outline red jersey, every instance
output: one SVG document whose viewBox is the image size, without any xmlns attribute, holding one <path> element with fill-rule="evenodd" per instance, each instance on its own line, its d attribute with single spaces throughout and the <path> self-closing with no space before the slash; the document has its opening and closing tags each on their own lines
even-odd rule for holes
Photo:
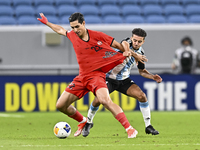
<svg viewBox="0 0 200 150">
<path fill-rule="evenodd" d="M 79 66 L 79 74 L 84 74 L 100 69 L 104 72 L 106 73 L 117 65 L 121 63 L 122 63 L 125 58 L 121 53 L 117 52 L 110 47 L 111 46 L 114 39 L 113 37 L 109 36 L 104 33 L 97 31 L 89 30 L 87 29 L 89 40 L 87 41 L 82 40 L 74 31 L 67 31 L 66 35 L 72 43 L 74 48 Z"/>
</svg>

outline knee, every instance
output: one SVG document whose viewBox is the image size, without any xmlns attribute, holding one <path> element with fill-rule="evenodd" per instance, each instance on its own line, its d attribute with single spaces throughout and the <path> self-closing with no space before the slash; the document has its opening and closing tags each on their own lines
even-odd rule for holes
<svg viewBox="0 0 200 150">
<path fill-rule="evenodd" d="M 105 97 L 100 99 L 99 98 L 99 102 L 105 107 L 109 106 L 112 102 L 113 103 L 111 99 L 109 97 Z"/>
<path fill-rule="evenodd" d="M 56 108 L 60 111 L 62 112 L 63 111 L 67 108 L 66 102 L 65 102 L 60 98 L 59 98 L 56 104 Z"/>
<path fill-rule="evenodd" d="M 94 102 L 93 100 L 92 104 L 94 107 L 98 107 L 100 104 L 99 100 L 97 100 L 99 99 L 95 97 Z"/>
<path fill-rule="evenodd" d="M 137 99 L 139 100 L 137 101 L 143 102 L 147 102 L 146 94 L 144 92 L 140 92 Z"/>
<path fill-rule="evenodd" d="M 63 105 L 61 104 L 59 100 L 58 100 L 56 104 L 56 108 L 59 110 L 62 110 L 63 109 Z"/>
</svg>

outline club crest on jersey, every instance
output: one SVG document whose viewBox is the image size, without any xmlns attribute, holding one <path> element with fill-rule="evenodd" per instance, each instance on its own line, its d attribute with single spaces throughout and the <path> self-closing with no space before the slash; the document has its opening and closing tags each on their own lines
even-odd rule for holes
<svg viewBox="0 0 200 150">
<path fill-rule="evenodd" d="M 102 41 L 98 41 L 97 43 L 98 45 L 102 45 Z"/>
</svg>

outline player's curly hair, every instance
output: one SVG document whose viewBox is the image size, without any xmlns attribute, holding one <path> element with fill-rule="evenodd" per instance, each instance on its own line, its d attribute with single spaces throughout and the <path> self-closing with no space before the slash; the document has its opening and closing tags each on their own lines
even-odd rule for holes
<svg viewBox="0 0 200 150">
<path fill-rule="evenodd" d="M 147 35 L 146 31 L 140 28 L 136 28 L 132 30 L 132 35 L 135 35 L 139 36 L 144 37 L 144 40 Z"/>
<path fill-rule="evenodd" d="M 69 17 L 69 22 L 72 22 L 78 20 L 78 21 L 81 25 L 83 22 L 84 21 L 85 21 L 83 14 L 82 14 L 78 12 L 74 13 Z"/>
</svg>

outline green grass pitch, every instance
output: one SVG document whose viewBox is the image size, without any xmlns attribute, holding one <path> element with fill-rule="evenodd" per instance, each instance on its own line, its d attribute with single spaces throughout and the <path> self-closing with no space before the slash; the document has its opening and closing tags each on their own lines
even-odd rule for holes
<svg viewBox="0 0 200 150">
<path fill-rule="evenodd" d="M 141 112 L 139 111 L 125 112 L 125 113 L 132 126 L 137 129 L 139 133 L 135 139 L 128 139 L 125 130 L 118 121 L 114 118 L 110 112 L 98 112 L 94 120 L 94 126 L 91 130 L 90 135 L 86 138 L 82 136 L 74 137 L 73 135 L 77 128 L 78 123 L 70 118 L 59 112 L 36 112 L 26 113 L 22 112 L 14 113 L 8 113 L 0 112 L 0 150 L 65 150 L 125 150 L 129 149 L 134 150 L 200 150 L 200 112 L 198 111 L 169 112 L 165 111 L 161 112 L 155 111 L 151 112 L 151 123 L 161 134 L 154 136 L 145 134 L 144 129 L 144 124 Z M 54 135 L 53 130 L 54 125 L 60 121 L 66 121 L 71 125 L 72 131 L 71 135 L 66 139 L 59 139 Z M 82 112 L 85 117 L 88 112 Z"/>
</svg>

